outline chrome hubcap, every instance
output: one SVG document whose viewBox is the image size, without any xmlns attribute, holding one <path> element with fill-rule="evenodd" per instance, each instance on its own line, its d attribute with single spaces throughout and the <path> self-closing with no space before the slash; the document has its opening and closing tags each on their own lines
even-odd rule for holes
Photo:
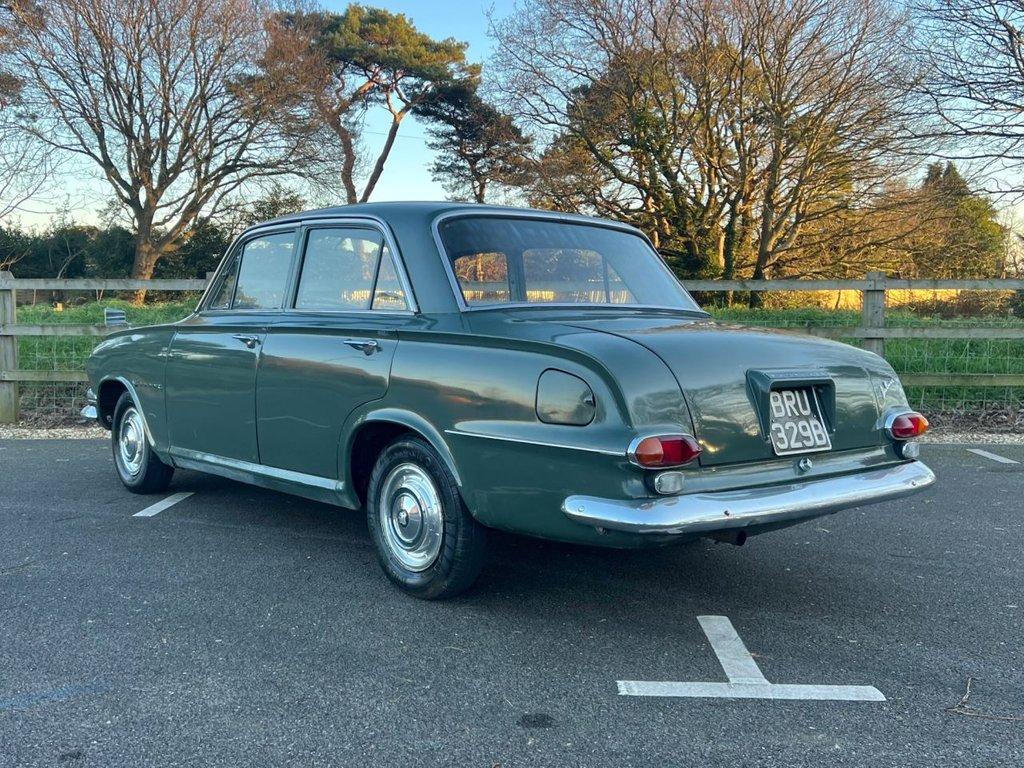
<svg viewBox="0 0 1024 768">
<path fill-rule="evenodd" d="M 441 499 L 434 482 L 424 470 L 411 462 L 393 468 L 384 481 L 380 496 L 378 514 L 384 541 L 392 555 L 406 568 L 413 571 L 424 571 L 434 563 L 440 553 L 443 531 L 443 519 Z"/>
<path fill-rule="evenodd" d="M 119 457 L 122 465 L 126 472 L 133 476 L 138 474 L 141 470 L 144 456 L 144 443 L 145 437 L 141 417 L 133 406 L 126 410 L 121 422 L 118 440 Z"/>
</svg>

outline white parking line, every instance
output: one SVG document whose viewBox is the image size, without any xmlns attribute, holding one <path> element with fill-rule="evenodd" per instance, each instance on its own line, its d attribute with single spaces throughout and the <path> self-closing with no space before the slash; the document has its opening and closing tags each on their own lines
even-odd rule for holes
<svg viewBox="0 0 1024 768">
<path fill-rule="evenodd" d="M 708 639 L 730 683 L 763 685 L 769 683 L 727 617 L 719 616 L 698 616 L 698 620 Z"/>
<path fill-rule="evenodd" d="M 160 501 L 134 514 L 133 517 L 152 517 L 192 495 L 194 492 L 180 492 L 171 495 Z"/>
<path fill-rule="evenodd" d="M 1018 464 L 1018 461 L 1001 456 L 982 449 L 968 448 L 967 451 L 977 455 L 1000 463 L 1009 464 Z"/>
<path fill-rule="evenodd" d="M 698 619 L 730 682 L 617 681 L 619 695 L 658 697 L 771 699 L 782 700 L 885 701 L 884 695 L 872 686 L 773 684 L 768 682 L 727 617 L 721 616 L 700 616 Z"/>
</svg>

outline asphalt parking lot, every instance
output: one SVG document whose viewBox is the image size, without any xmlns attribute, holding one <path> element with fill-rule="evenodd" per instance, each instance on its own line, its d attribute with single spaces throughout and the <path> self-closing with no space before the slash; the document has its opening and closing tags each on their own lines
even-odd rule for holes
<svg viewBox="0 0 1024 768">
<path fill-rule="evenodd" d="M 1003 461 L 956 446 L 925 446 L 923 456 L 940 477 L 934 488 L 908 500 L 855 510 L 752 539 L 743 548 L 708 542 L 642 553 L 595 550 L 494 535 L 489 566 L 472 592 L 448 603 L 418 602 L 391 588 L 377 566 L 362 515 L 189 472 L 179 472 L 167 494 L 193 494 L 146 517 L 134 516 L 162 499 L 129 495 L 114 477 L 108 444 L 98 441 L 0 441 L 0 766 L 560 766 L 1021 766 L 1024 759 L 1024 447 L 980 447 Z M 627 695 L 631 692 L 694 690 L 636 682 L 717 683 L 708 691 L 737 692 L 756 670 L 776 686 L 873 688 L 884 701 Z"/>
</svg>

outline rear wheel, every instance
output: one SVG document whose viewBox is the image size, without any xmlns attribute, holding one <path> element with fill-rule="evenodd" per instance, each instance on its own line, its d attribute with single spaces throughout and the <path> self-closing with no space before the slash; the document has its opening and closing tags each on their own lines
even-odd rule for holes
<svg viewBox="0 0 1024 768">
<path fill-rule="evenodd" d="M 122 482 L 128 490 L 137 493 L 157 493 L 166 490 L 173 475 L 173 468 L 163 463 L 155 454 L 149 444 L 143 418 L 130 394 L 124 391 L 117 403 L 114 412 L 111 435 L 115 467 Z"/>
<path fill-rule="evenodd" d="M 419 438 L 402 438 L 388 446 L 379 456 L 370 479 L 367 497 L 367 521 L 381 566 L 390 580 L 409 594 L 422 599 L 441 599 L 454 596 L 471 586 L 482 568 L 485 557 L 485 529 L 471 517 L 463 502 L 454 478 L 447 466 L 430 445 Z"/>
</svg>

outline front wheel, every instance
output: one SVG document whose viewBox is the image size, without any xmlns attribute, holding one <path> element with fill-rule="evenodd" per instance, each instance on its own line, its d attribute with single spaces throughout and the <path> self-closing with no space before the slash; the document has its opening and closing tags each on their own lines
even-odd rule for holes
<svg viewBox="0 0 1024 768">
<path fill-rule="evenodd" d="M 124 391 L 116 405 L 112 422 L 111 436 L 115 467 L 122 482 L 129 491 L 142 494 L 163 492 L 167 488 L 174 472 L 173 468 L 163 463 L 153 452 L 148 440 L 143 418 L 130 394 Z"/>
<path fill-rule="evenodd" d="M 378 458 L 370 479 L 367 497 L 367 514 L 368 526 L 382 567 L 389 579 L 405 592 L 422 599 L 441 599 L 454 596 L 471 586 L 482 568 L 485 557 L 485 529 L 472 518 L 465 506 L 452 473 L 431 445 L 418 438 L 402 438 L 388 446 Z"/>
</svg>

